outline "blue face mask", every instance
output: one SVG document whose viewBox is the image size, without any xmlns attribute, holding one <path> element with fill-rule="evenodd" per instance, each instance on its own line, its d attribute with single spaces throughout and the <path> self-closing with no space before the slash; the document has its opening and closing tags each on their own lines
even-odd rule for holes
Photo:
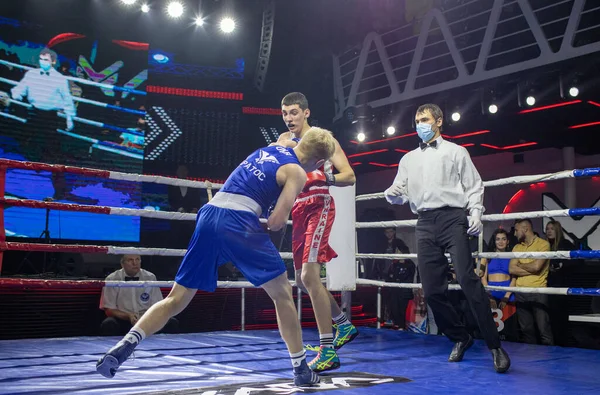
<svg viewBox="0 0 600 395">
<path fill-rule="evenodd" d="M 432 129 L 432 125 L 425 123 L 418 123 L 416 127 L 417 135 L 421 138 L 423 142 L 427 142 L 431 140 L 435 134 L 435 133 Z"/>
<path fill-rule="evenodd" d="M 47 72 L 48 71 L 49 71 L 52 66 L 50 61 L 45 60 L 41 60 L 39 61 L 40 67 L 41 69 Z"/>
</svg>

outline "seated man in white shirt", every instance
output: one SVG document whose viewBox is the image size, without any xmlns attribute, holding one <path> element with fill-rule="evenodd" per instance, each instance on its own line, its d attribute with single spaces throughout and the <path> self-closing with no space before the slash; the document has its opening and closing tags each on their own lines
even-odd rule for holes
<svg viewBox="0 0 600 395">
<path fill-rule="evenodd" d="M 445 335 L 455 343 L 448 362 L 458 362 L 462 360 L 465 352 L 473 343 L 473 338 L 468 332 L 448 298 L 448 263 L 445 252 L 450 254 L 457 278 L 488 347 L 492 352 L 495 371 L 500 373 L 507 372 L 511 360 L 502 348 L 486 292 L 474 270 L 468 235 L 477 236 L 482 229 L 481 219 L 484 189 L 483 182 L 466 149 L 442 138 L 441 133 L 443 113 L 436 104 L 425 104 L 417 109 L 415 120 L 417 132 L 422 141 L 419 147 L 404 155 L 400 161 L 397 175 L 392 186 L 385 191 L 385 198 L 392 204 L 410 203 L 411 210 L 418 215 L 416 230 L 418 257 L 418 266 L 426 301 L 433 311 L 436 323 Z M 466 211 L 471 214 L 467 219 Z"/>
<path fill-rule="evenodd" d="M 116 336 L 126 334 L 144 313 L 154 304 L 163 299 L 160 287 L 103 287 L 100 306 L 105 311 L 107 318 L 101 323 L 101 334 L 105 336 Z M 107 276 L 106 281 L 156 281 L 156 276 L 152 273 L 141 268 L 141 259 L 140 255 L 127 254 L 122 256 L 121 261 L 122 269 L 116 271 Z M 166 333 L 176 333 L 178 329 L 178 320 L 172 317 L 162 330 Z"/>
</svg>

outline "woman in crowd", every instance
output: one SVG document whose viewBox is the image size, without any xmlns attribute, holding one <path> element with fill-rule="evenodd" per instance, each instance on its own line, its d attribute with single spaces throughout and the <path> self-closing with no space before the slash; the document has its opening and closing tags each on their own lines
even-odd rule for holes
<svg viewBox="0 0 600 395">
<path fill-rule="evenodd" d="M 555 342 L 558 346 L 568 346 L 568 313 L 568 297 L 560 295 L 549 295 L 549 312 L 551 325 Z M 548 287 L 569 287 L 569 278 L 573 267 L 577 262 L 572 260 L 552 259 L 550 262 L 550 271 L 548 277 Z M 546 237 L 551 247 L 551 251 L 570 251 L 576 249 L 575 245 L 564 237 L 563 229 L 560 222 L 551 219 L 547 224 L 545 228 Z"/>
<path fill-rule="evenodd" d="M 482 280 L 483 286 L 507 286 L 514 287 L 516 280 L 509 272 L 509 265 L 510 259 L 506 258 L 494 258 L 490 260 L 483 258 L 481 262 L 481 266 L 485 265 L 485 271 Z M 495 230 L 488 244 L 490 252 L 507 252 L 511 250 L 509 247 L 509 236 L 507 231 L 499 228 Z M 509 302 L 514 302 L 514 294 L 511 292 L 497 291 L 490 291 L 490 300 L 492 309 L 501 309 Z"/>
</svg>

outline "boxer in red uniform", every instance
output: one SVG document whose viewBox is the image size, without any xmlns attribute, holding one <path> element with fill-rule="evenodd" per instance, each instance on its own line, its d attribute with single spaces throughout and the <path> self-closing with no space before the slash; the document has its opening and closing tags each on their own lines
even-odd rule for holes
<svg viewBox="0 0 600 395">
<path fill-rule="evenodd" d="M 294 204 L 292 211 L 293 230 L 292 243 L 296 282 L 301 289 L 309 294 L 313 307 L 320 335 L 320 345 L 318 355 L 308 365 L 313 371 L 318 372 L 340 368 L 340 361 L 335 351 L 358 336 L 358 330 L 352 325 L 331 294 L 323 285 L 320 278 L 321 266 L 337 256 L 328 242 L 335 215 L 335 206 L 333 198 L 329 193 L 329 185 L 335 185 L 340 187 L 354 185 L 356 178 L 345 154 L 336 139 L 336 150 L 332 158 L 320 169 L 308 174 L 308 180 Z M 293 148 L 310 128 L 307 120 L 310 115 L 307 98 L 301 93 L 295 92 L 285 96 L 281 103 L 283 119 L 290 131 L 280 135 L 277 144 Z M 333 338 L 332 319 L 336 325 L 336 334 Z M 338 171 L 334 176 L 333 169 Z"/>
</svg>

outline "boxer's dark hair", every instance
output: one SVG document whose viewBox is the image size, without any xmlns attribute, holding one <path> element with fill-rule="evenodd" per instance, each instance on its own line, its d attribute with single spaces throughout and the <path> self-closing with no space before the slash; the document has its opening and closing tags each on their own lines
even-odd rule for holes
<svg viewBox="0 0 600 395">
<path fill-rule="evenodd" d="M 300 109 L 304 110 L 308 109 L 308 101 L 305 95 L 299 92 L 291 92 L 293 93 L 288 93 L 282 100 L 281 105 L 284 106 L 291 106 L 297 104 L 300 108 Z"/>
</svg>

